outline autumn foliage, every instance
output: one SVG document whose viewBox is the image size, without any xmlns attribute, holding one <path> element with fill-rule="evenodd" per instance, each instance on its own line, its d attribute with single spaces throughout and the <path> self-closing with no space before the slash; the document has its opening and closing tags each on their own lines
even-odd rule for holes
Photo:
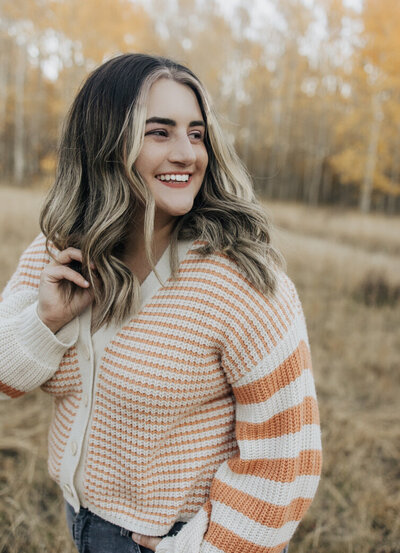
<svg viewBox="0 0 400 553">
<path fill-rule="evenodd" d="M 210 90 L 227 132 L 252 174 L 258 193 L 270 197 L 303 201 L 310 204 L 335 203 L 357 206 L 363 211 L 378 209 L 390 214 L 400 211 L 400 3 L 396 0 L 364 0 L 359 11 L 343 0 L 265 0 L 257 12 L 251 2 L 223 2 L 216 0 L 146 0 L 3 0 L 0 10 L 0 168 L 4 182 L 29 185 L 46 177 L 51 180 L 54 170 L 60 125 L 72 99 L 88 71 L 107 58 L 121 52 L 138 51 L 167 55 L 189 65 L 203 80 Z"/>
</svg>

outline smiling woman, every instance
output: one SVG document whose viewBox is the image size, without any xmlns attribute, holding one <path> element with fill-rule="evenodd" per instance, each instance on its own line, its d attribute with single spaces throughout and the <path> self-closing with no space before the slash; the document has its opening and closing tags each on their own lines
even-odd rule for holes
<svg viewBox="0 0 400 553">
<path fill-rule="evenodd" d="M 135 163 L 135 168 L 146 182 L 153 196 L 156 205 L 155 222 L 156 228 L 164 218 L 163 224 L 173 221 L 173 218 L 185 214 L 190 211 L 204 179 L 208 161 L 208 155 L 204 140 L 205 136 L 205 123 L 196 97 L 193 91 L 188 87 L 169 79 L 162 78 L 155 82 L 150 89 L 147 102 L 147 116 L 144 143 Z"/>
<path fill-rule="evenodd" d="M 27 250 L 4 292 L 0 309 L 0 398 L 19 397 L 39 386 L 54 397 L 54 411 L 49 434 L 49 473 L 62 489 L 71 536 L 80 553 L 218 553 L 282 553 L 316 493 L 321 467 L 321 448 L 318 411 L 304 316 L 295 288 L 283 270 L 281 256 L 271 243 L 269 221 L 255 196 L 249 176 L 223 134 L 204 87 L 189 69 L 166 58 L 127 53 L 104 63 L 89 76 L 72 105 L 64 127 L 56 179 L 41 213 L 41 233 Z"/>
</svg>

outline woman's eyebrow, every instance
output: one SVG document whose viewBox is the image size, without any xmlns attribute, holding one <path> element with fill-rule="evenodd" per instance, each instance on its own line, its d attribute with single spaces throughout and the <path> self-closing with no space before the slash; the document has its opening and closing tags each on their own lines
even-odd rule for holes
<svg viewBox="0 0 400 553">
<path fill-rule="evenodd" d="M 146 124 L 153 123 L 155 123 L 162 124 L 170 126 L 176 126 L 176 121 L 173 120 L 168 118 L 164 118 L 155 116 L 146 120 Z M 206 127 L 204 121 L 200 120 L 196 120 L 189 123 L 189 127 L 200 126 Z"/>
</svg>

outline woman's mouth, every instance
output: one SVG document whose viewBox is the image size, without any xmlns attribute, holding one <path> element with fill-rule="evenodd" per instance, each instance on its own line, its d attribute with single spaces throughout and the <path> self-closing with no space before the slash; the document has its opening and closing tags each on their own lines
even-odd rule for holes
<svg viewBox="0 0 400 553">
<path fill-rule="evenodd" d="M 192 175 L 189 173 L 165 173 L 156 175 L 157 180 L 161 181 L 164 184 L 170 187 L 177 188 L 182 188 L 186 186 L 190 183 Z"/>
</svg>

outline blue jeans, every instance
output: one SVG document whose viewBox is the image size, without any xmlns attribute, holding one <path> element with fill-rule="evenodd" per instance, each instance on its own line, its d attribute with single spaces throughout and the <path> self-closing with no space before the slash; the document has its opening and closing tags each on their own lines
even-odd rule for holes
<svg viewBox="0 0 400 553">
<path fill-rule="evenodd" d="M 153 553 L 152 550 L 139 545 L 132 540 L 130 531 L 113 524 L 90 512 L 88 509 L 81 507 L 79 513 L 75 513 L 74 509 L 66 501 L 66 514 L 67 522 L 71 535 L 79 553 Z M 183 522 L 176 522 L 167 535 L 170 536 L 176 535 L 185 523 Z M 288 553 L 288 546 L 286 546 L 281 553 Z"/>
<path fill-rule="evenodd" d="M 66 515 L 68 527 L 76 547 L 79 553 L 153 553 L 152 550 L 139 545 L 132 540 L 130 531 L 111 523 L 94 514 L 87 509 L 82 507 L 78 513 L 66 502 Z M 169 536 L 176 535 L 181 528 L 186 523 L 182 522 L 177 522 L 171 529 L 167 535 Z"/>
</svg>

